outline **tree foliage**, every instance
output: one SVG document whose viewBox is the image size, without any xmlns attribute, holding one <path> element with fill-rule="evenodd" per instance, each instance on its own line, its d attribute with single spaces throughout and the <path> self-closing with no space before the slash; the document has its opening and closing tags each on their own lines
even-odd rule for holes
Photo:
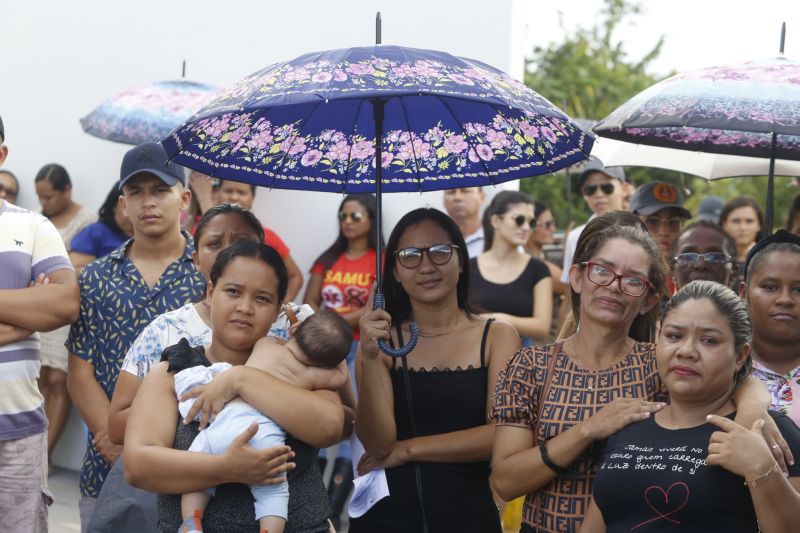
<svg viewBox="0 0 800 533">
<path fill-rule="evenodd" d="M 637 57 L 631 57 L 619 36 L 621 28 L 643 13 L 640 4 L 635 0 L 606 0 L 592 28 L 566 28 L 561 20 L 564 39 L 560 42 L 535 48 L 526 63 L 525 83 L 576 119 L 600 120 L 633 96 L 660 80 L 651 72 L 653 61 L 658 58 L 664 43 L 664 36 L 655 36 L 652 49 L 636 52 Z M 703 195 L 716 194 L 727 200 L 738 195 L 749 195 L 755 197 L 763 207 L 765 201 L 766 178 L 731 178 L 709 183 L 702 179 L 672 171 L 650 168 L 626 168 L 626 172 L 637 185 L 652 180 L 668 181 L 683 188 L 688 194 L 687 207 L 694 211 Z M 589 213 L 577 189 L 577 176 L 561 172 L 555 175 L 540 176 L 523 180 L 519 186 L 552 209 L 560 228 L 572 221 L 580 223 L 588 218 Z M 789 180 L 778 178 L 776 182 L 775 227 L 782 226 L 790 200 L 798 190 Z"/>
</svg>

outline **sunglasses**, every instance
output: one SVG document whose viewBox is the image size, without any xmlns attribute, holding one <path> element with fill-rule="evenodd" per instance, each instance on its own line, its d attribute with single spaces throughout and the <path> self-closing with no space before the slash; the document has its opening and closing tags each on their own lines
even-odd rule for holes
<svg viewBox="0 0 800 533">
<path fill-rule="evenodd" d="M 427 254 L 428 258 L 433 264 L 441 266 L 448 263 L 452 258 L 454 250 L 460 248 L 456 245 L 445 243 L 436 244 L 426 248 L 411 247 L 403 248 L 394 252 L 398 262 L 402 266 L 410 269 L 415 268 L 422 263 L 423 254 Z"/>
<path fill-rule="evenodd" d="M 512 219 L 518 227 L 521 227 L 527 223 L 531 229 L 535 229 L 537 225 L 537 220 L 534 218 L 529 219 L 523 215 L 518 215 L 512 218 Z"/>
<path fill-rule="evenodd" d="M 5 187 L 4 185 L 0 184 L 0 194 L 3 194 L 8 197 L 15 198 L 17 197 L 18 191 L 13 188 Z"/>
<path fill-rule="evenodd" d="M 704 254 L 694 253 L 684 253 L 680 254 L 674 258 L 675 262 L 680 266 L 688 266 L 698 264 L 701 257 L 706 264 L 715 265 L 725 264 L 733 260 L 730 256 L 722 252 L 709 252 Z"/>
<path fill-rule="evenodd" d="M 361 221 L 365 218 L 364 214 L 358 211 L 350 213 L 345 212 L 341 211 L 343 212 L 339 212 L 338 217 L 341 222 L 346 221 L 349 217 L 352 222 L 357 223 Z"/>
<path fill-rule="evenodd" d="M 538 223 L 538 220 L 536 226 L 540 228 L 543 228 L 548 230 L 556 228 L 555 227 L 555 222 L 554 220 L 550 220 L 542 223 Z"/>
<path fill-rule="evenodd" d="M 680 230 L 684 223 L 685 219 L 681 217 L 671 217 L 667 219 L 656 217 L 644 217 L 644 222 L 650 232 L 657 232 L 661 227 L 666 226 L 669 231 L 675 232 Z"/>
<path fill-rule="evenodd" d="M 588 196 L 593 196 L 597 192 L 598 188 L 606 195 L 610 195 L 614 192 L 615 188 L 614 183 L 604 183 L 599 185 L 589 184 L 583 185 L 581 189 L 583 195 Z"/>
</svg>

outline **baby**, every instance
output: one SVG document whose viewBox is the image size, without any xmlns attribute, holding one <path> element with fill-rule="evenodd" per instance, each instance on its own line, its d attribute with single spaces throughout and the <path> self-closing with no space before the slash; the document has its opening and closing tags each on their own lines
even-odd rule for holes
<svg viewBox="0 0 800 533">
<path fill-rule="evenodd" d="M 296 386 L 309 390 L 325 389 L 336 390 L 346 383 L 347 367 L 343 362 L 351 347 L 352 329 L 340 315 L 331 311 L 320 311 L 310 316 L 298 325 L 293 338 L 285 341 L 269 337 L 259 340 L 245 365 L 257 368 Z M 224 453 L 232 440 L 256 421 L 259 426 L 258 432 L 248 444 L 259 449 L 284 445 L 285 433 L 277 424 L 238 397 L 227 404 L 208 427 L 195 438 L 189 450 L 217 455 Z M 255 512 L 261 532 L 282 533 L 286 522 L 289 496 L 287 484 L 250 486 L 255 502 Z M 215 489 L 211 488 L 204 491 L 183 494 L 181 501 L 181 510 L 184 521 L 178 533 L 202 533 L 201 518 Z M 196 386 L 208 383 L 217 374 L 231 367 L 228 363 L 216 363 L 209 367 L 197 366 L 178 372 L 175 376 L 175 387 L 178 398 Z M 181 416 L 186 417 L 194 399 L 178 403 Z"/>
</svg>

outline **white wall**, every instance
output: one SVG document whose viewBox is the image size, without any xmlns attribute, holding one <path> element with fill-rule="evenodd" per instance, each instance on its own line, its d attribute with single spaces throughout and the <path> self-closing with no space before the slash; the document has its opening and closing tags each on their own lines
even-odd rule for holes
<svg viewBox="0 0 800 533">
<path fill-rule="evenodd" d="M 15 172 L 21 179 L 20 205 L 38 210 L 32 180 L 40 166 L 54 161 L 65 166 L 73 178 L 75 200 L 96 210 L 118 177 L 120 160 L 129 146 L 98 139 L 83 133 L 78 120 L 107 98 L 131 86 L 180 77 L 181 61 L 187 60 L 187 78 L 223 87 L 269 64 L 317 50 L 374 44 L 375 11 L 383 12 L 383 43 L 441 50 L 484 61 L 521 79 L 523 72 L 523 45 L 524 23 L 519 14 L 521 0 L 373 0 L 298 0 L 291 2 L 262 2 L 194 0 L 109 2 L 94 0 L 76 2 L 0 0 L 0 114 L 5 124 L 9 156 L 4 167 Z M 282 236 L 304 273 L 318 254 L 333 241 L 337 228 L 335 213 L 341 197 L 331 194 L 260 190 L 254 210 L 264 223 Z M 425 204 L 441 207 L 440 193 L 386 195 L 384 200 L 387 232 L 401 215 L 410 209 Z M 53 457 L 57 464 L 75 464 L 82 448 L 75 426 Z"/>
<path fill-rule="evenodd" d="M 477 0 L 331 1 L 258 2 L 197 0 L 117 2 L 87 1 L 76 3 L 51 1 L 39 2 L 4 1 L 0 17 L 2 52 L 0 59 L 0 114 L 4 120 L 10 153 L 5 166 L 22 178 L 20 205 L 38 210 L 32 183 L 37 170 L 46 163 L 57 162 L 65 166 L 73 178 L 75 200 L 96 209 L 118 175 L 121 158 L 128 146 L 98 139 L 83 133 L 78 120 L 107 98 L 133 85 L 180 77 L 181 61 L 187 60 L 187 78 L 227 87 L 239 78 L 276 61 L 288 59 L 310 51 L 373 44 L 375 11 L 383 12 L 383 43 L 441 50 L 481 60 L 521 78 L 523 70 L 521 38 L 525 28 L 517 13 L 519 0 L 500 0 L 489 3 Z M 314 257 L 332 241 L 336 228 L 334 215 L 340 196 L 261 190 L 254 209 L 264 223 L 284 238 L 302 269 L 307 270 Z M 441 205 L 441 193 L 394 195 L 386 200 L 386 232 L 406 210 L 422 204 Z"/>
</svg>

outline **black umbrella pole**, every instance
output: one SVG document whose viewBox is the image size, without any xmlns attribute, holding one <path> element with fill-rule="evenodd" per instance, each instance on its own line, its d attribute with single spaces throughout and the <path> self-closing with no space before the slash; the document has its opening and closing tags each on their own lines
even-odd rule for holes
<svg viewBox="0 0 800 533">
<path fill-rule="evenodd" d="M 773 231 L 774 205 L 774 175 L 777 139 L 777 135 L 774 131 L 772 134 L 771 153 L 767 188 L 766 209 L 766 224 L 768 232 L 767 235 L 772 235 Z"/>
<path fill-rule="evenodd" d="M 372 100 L 375 128 L 375 150 L 376 182 L 376 229 L 377 233 L 376 244 L 376 272 L 377 292 L 382 293 L 382 184 L 382 142 L 384 118 L 384 111 L 385 101 L 381 99 Z"/>
</svg>

